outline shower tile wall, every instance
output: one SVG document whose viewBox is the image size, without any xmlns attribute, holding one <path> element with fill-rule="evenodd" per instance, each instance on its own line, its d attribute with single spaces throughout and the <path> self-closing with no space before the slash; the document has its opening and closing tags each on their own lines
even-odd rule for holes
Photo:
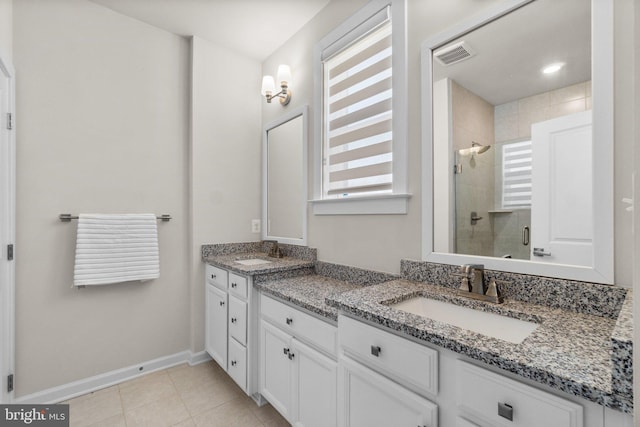
<svg viewBox="0 0 640 427">
<path fill-rule="evenodd" d="M 493 233 L 489 210 L 493 209 L 494 199 L 494 169 L 493 148 L 480 155 L 457 157 L 458 162 L 462 164 L 462 173 L 456 176 L 456 253 L 492 256 L 494 252 L 493 243 Z M 473 141 L 485 145 L 494 145 L 494 107 L 483 99 L 451 80 L 452 124 L 452 140 L 454 150 L 470 147 Z M 470 219 L 472 210 L 483 218 L 472 225 Z"/>
<path fill-rule="evenodd" d="M 494 123 L 496 143 L 525 139 L 531 137 L 531 124 L 555 118 L 569 114 L 584 111 L 591 108 L 591 82 L 587 81 L 573 85 L 495 106 Z"/>
</svg>

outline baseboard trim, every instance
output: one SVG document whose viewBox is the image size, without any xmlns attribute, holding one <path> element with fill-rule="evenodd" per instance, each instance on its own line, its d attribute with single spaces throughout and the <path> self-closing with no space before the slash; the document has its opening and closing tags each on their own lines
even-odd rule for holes
<svg viewBox="0 0 640 427">
<path fill-rule="evenodd" d="M 157 371 L 169 368 L 183 363 L 187 363 L 192 366 L 205 362 L 211 359 L 209 355 L 204 351 L 196 353 L 189 351 L 184 351 L 175 354 L 151 360 L 127 367 L 115 370 L 34 393 L 16 398 L 12 403 L 19 404 L 52 404 L 68 400 L 72 398 L 98 390 Z"/>
</svg>

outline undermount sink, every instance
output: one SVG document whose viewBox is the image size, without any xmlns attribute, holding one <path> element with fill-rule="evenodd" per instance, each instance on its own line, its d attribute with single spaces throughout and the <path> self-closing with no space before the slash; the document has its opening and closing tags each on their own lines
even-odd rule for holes
<svg viewBox="0 0 640 427">
<path fill-rule="evenodd" d="M 271 261 L 259 258 L 251 258 L 253 259 L 249 259 L 235 260 L 235 262 L 246 266 L 250 266 L 273 263 Z"/>
<path fill-rule="evenodd" d="M 521 342 L 537 329 L 538 324 L 493 313 L 481 311 L 466 307 L 424 297 L 415 297 L 399 303 L 391 305 L 392 308 L 435 320 L 495 338 L 517 344 Z"/>
</svg>

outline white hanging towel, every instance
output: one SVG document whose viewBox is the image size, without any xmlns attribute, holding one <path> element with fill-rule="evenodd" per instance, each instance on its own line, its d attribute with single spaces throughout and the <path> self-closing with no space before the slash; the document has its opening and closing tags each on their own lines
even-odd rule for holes
<svg viewBox="0 0 640 427">
<path fill-rule="evenodd" d="M 79 214 L 74 273 L 74 286 L 95 285 L 100 285 L 123 282 L 154 279 L 159 277 L 159 255 L 157 231 L 157 220 L 155 214 Z"/>
</svg>

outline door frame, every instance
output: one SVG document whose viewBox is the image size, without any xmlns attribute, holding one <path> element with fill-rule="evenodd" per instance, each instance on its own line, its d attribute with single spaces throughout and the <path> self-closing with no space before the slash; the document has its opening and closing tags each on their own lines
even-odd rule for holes
<svg viewBox="0 0 640 427">
<path fill-rule="evenodd" d="M 16 391 L 9 392 L 7 388 L 8 375 L 13 375 L 15 370 L 15 261 L 7 261 L 8 244 L 15 244 L 16 166 L 16 143 L 15 130 L 16 126 L 15 103 L 15 71 L 12 64 L 4 54 L 0 51 L 0 78 L 7 79 L 8 85 L 8 111 L 11 115 L 11 129 L 9 130 L 7 116 L 0 117 L 0 122 L 3 130 L 9 131 L 0 133 L 0 148 L 3 152 L 0 156 L 0 171 L 4 170 L 5 175 L 0 180 L 0 206 L 4 206 L 0 221 L 0 226 L 2 230 L 0 245 L 0 260 L 4 265 L 0 266 L 0 278 L 1 294 L 7 297 L 0 300 L 1 306 L 2 344 L 0 360 L 0 385 L 0 403 L 12 403 Z M 4 138 L 2 134 L 6 135 L 7 142 Z"/>
</svg>

